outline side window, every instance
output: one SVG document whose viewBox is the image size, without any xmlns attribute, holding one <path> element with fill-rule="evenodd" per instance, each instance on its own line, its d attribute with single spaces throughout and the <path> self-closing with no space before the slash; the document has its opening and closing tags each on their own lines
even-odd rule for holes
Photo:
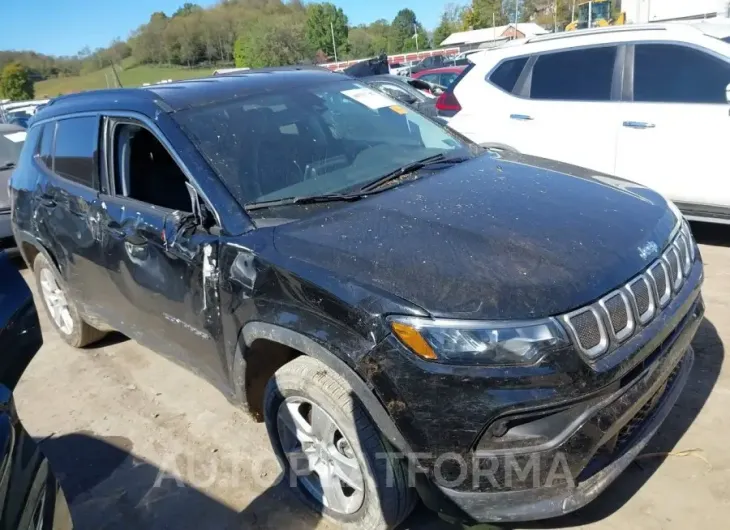
<svg viewBox="0 0 730 530">
<path fill-rule="evenodd" d="M 448 88 L 458 76 L 458 74 L 454 73 L 443 73 L 445 74 L 441 74 L 441 78 L 440 83 L 443 86 Z"/>
<path fill-rule="evenodd" d="M 60 176 L 90 187 L 94 187 L 96 180 L 99 119 L 96 115 L 58 120 L 56 127 L 55 144 L 53 160 L 53 171 Z"/>
<path fill-rule="evenodd" d="M 699 50 L 683 46 L 670 44 L 640 44 L 635 47 L 634 76 L 634 102 L 654 102 L 726 104 L 726 88 L 730 81 L 730 64 Z"/>
<path fill-rule="evenodd" d="M 580 101 L 610 101 L 612 80 L 617 48 L 612 46 L 576 50 L 540 55 L 535 64 L 532 74 L 532 82 L 530 95 L 531 99 L 565 100 Z"/>
<path fill-rule="evenodd" d="M 117 123 L 113 130 L 113 158 L 115 194 L 134 199 L 152 205 L 190 213 L 192 206 L 186 185 L 187 178 L 167 150 L 153 134 L 143 126 L 130 123 Z"/>
<path fill-rule="evenodd" d="M 529 58 L 526 57 L 505 61 L 488 77 L 490 82 L 508 92 L 512 92 Z"/>
<path fill-rule="evenodd" d="M 55 134 L 56 122 L 49 122 L 42 125 L 41 139 L 38 154 L 38 160 L 50 170 L 53 170 L 53 149 Z"/>
<path fill-rule="evenodd" d="M 427 82 L 436 84 L 440 84 L 440 78 L 439 74 L 426 74 L 428 75 L 421 76 L 420 79 Z"/>
</svg>

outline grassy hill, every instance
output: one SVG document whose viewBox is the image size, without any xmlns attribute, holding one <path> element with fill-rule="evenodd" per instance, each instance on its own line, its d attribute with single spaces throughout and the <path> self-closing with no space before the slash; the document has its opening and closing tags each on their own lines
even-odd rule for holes
<svg viewBox="0 0 730 530">
<path fill-rule="evenodd" d="M 64 94 L 87 90 L 114 87 L 114 75 L 110 67 L 80 76 L 54 78 L 34 83 L 36 97 L 54 97 L 60 94 Z M 144 83 L 152 83 L 167 79 L 179 80 L 210 75 L 215 68 L 190 69 L 182 67 L 162 67 L 147 65 L 140 65 L 123 69 L 117 66 L 117 72 L 124 87 L 131 87 L 140 86 Z"/>
</svg>

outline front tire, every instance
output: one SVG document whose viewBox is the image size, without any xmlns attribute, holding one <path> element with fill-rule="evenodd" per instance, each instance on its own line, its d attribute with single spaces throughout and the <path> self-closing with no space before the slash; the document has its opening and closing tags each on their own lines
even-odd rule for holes
<svg viewBox="0 0 730 530">
<path fill-rule="evenodd" d="M 52 324 L 61 337 L 72 347 L 80 348 L 97 341 L 104 337 L 106 333 L 91 326 L 82 319 L 73 300 L 69 298 L 65 285 L 58 276 L 54 268 L 43 254 L 39 253 L 34 260 L 33 269 L 38 292 L 43 301 L 46 312 Z"/>
<path fill-rule="evenodd" d="M 301 356 L 280 368 L 269 381 L 265 392 L 264 415 L 272 446 L 284 469 L 284 480 L 289 481 L 296 469 L 296 493 L 312 509 L 336 521 L 346 529 L 388 530 L 396 527 L 411 513 L 417 499 L 414 489 L 408 486 L 406 464 L 395 456 L 347 382 L 325 365 L 309 357 Z"/>
</svg>

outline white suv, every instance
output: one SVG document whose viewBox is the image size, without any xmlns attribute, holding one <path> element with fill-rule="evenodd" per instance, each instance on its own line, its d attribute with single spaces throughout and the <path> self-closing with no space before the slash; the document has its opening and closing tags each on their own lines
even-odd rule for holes
<svg viewBox="0 0 730 530">
<path fill-rule="evenodd" d="M 625 178 L 656 189 L 676 202 L 689 218 L 730 223 L 730 156 L 730 106 L 727 99 L 730 80 L 730 44 L 685 24 L 654 24 L 646 26 L 623 26 L 541 36 L 470 56 L 473 64 L 436 103 L 441 115 L 450 117 L 449 126 L 478 143 L 557 160 Z"/>
</svg>

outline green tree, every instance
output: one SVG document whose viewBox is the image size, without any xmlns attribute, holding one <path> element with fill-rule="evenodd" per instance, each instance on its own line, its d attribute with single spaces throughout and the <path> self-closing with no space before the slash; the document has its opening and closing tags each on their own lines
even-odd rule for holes
<svg viewBox="0 0 730 530">
<path fill-rule="evenodd" d="M 186 16 L 198 12 L 202 11 L 201 6 L 190 2 L 186 2 L 179 8 L 174 12 L 172 16 L 175 17 L 182 16 Z"/>
<path fill-rule="evenodd" d="M 433 34 L 433 43 L 434 47 L 440 46 L 443 41 L 455 32 L 461 31 L 462 27 L 462 19 L 464 7 L 453 4 L 447 4 L 441 17 L 440 22 Z"/>
<path fill-rule="evenodd" d="M 428 49 L 430 45 L 428 35 L 412 10 L 406 8 L 399 11 L 395 17 L 390 27 L 390 52 L 393 53 L 403 52 L 416 50 L 417 46 L 420 49 Z M 418 34 L 418 40 L 414 37 Z"/>
<path fill-rule="evenodd" d="M 28 71 L 22 64 L 15 62 L 6 65 L 0 74 L 0 94 L 5 98 L 13 100 L 26 100 L 33 99 L 34 95 L 34 87 Z"/>
<path fill-rule="evenodd" d="M 344 55 L 347 51 L 348 37 L 348 20 L 342 9 L 330 3 L 314 3 L 307 6 L 306 33 L 306 39 L 313 50 L 321 50 L 327 55 L 332 57 L 336 54 L 333 45 L 333 32 L 338 54 Z"/>
<path fill-rule="evenodd" d="M 503 4 L 502 0 L 472 0 L 471 5 L 463 12 L 463 21 L 464 29 L 478 29 L 492 27 L 493 23 L 498 26 L 507 24 L 510 20 L 503 8 Z"/>
<path fill-rule="evenodd" d="M 305 23 L 292 16 L 284 15 L 265 17 L 248 28 L 236 40 L 234 52 L 236 66 L 256 68 L 271 66 L 278 66 L 298 64 L 311 59 L 314 55 L 309 47 L 305 34 Z"/>
</svg>

